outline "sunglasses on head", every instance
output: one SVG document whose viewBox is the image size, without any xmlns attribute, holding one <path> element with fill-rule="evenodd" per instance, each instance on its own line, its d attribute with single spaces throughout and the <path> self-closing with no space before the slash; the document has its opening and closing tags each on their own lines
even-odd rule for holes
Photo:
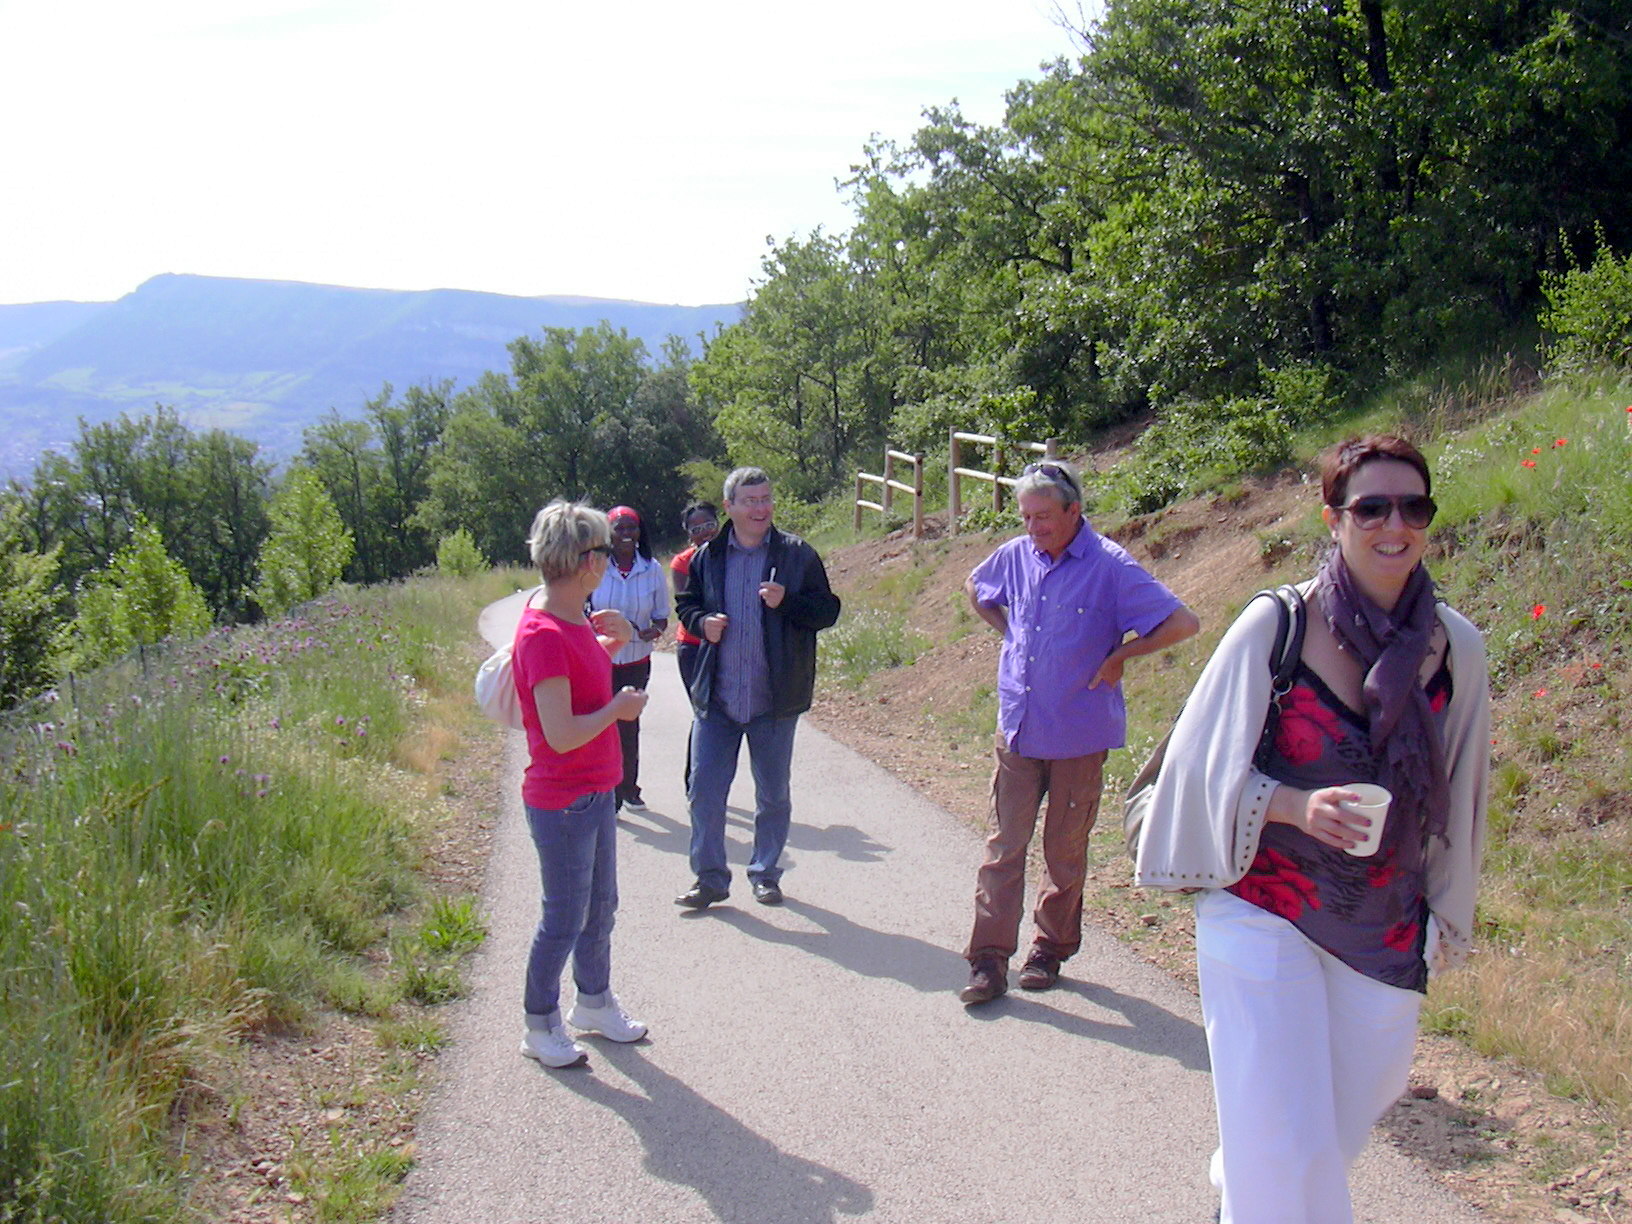
<svg viewBox="0 0 1632 1224">
<path fill-rule="evenodd" d="M 1065 487 L 1075 495 L 1078 488 L 1075 480 L 1065 468 L 1053 463 L 1044 462 L 1028 464 L 1023 468 L 1022 475 L 1040 474 Z M 1072 500 L 1079 500 L 1074 495 Z"/>
<path fill-rule="evenodd" d="M 1335 509 L 1348 512 L 1357 526 L 1363 530 L 1374 530 L 1387 522 L 1394 510 L 1398 509 L 1402 522 L 1411 529 L 1423 529 L 1429 526 L 1437 511 L 1437 505 L 1429 495 L 1413 494 L 1398 496 L 1377 494 L 1359 497 Z"/>
</svg>

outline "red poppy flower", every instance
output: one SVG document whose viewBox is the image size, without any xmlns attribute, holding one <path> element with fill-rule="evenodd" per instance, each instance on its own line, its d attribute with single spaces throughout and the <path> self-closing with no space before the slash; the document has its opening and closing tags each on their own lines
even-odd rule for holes
<svg viewBox="0 0 1632 1224">
<path fill-rule="evenodd" d="M 1554 448 L 1561 448 L 1567 445 L 1567 438 L 1557 438 L 1554 444 Z"/>
<path fill-rule="evenodd" d="M 1299 685 L 1291 689 L 1283 700 L 1276 735 L 1276 748 L 1288 762 L 1299 765 L 1306 764 L 1320 758 L 1323 736 L 1339 743 L 1346 738 L 1336 715 L 1322 705 L 1314 691 L 1307 686 Z"/>
<path fill-rule="evenodd" d="M 1533 619 L 1540 619 L 1545 613 L 1547 609 L 1545 604 L 1538 603 L 1532 606 L 1531 613 Z"/>
<path fill-rule="evenodd" d="M 1542 698 L 1547 696 L 1549 690 L 1544 687 L 1535 690 L 1533 696 L 1537 698 Z"/>
<path fill-rule="evenodd" d="M 1541 448 L 1537 447 L 1532 449 L 1531 454 L 1536 455 L 1541 453 Z"/>
<path fill-rule="evenodd" d="M 1528 459 L 1521 461 L 1521 466 L 1522 466 L 1528 469 L 1532 469 L 1536 467 L 1536 461 L 1532 459 Z"/>
<path fill-rule="evenodd" d="M 1403 921 L 1394 925 L 1385 932 L 1383 939 L 1386 946 L 1401 951 L 1409 951 L 1414 948 L 1420 924 L 1415 921 Z"/>
</svg>

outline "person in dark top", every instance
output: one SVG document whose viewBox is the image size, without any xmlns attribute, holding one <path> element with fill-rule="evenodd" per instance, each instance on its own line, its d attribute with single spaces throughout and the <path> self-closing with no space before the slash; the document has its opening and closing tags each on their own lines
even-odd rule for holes
<svg viewBox="0 0 1632 1224">
<path fill-rule="evenodd" d="M 728 898 L 730 876 L 725 847 L 725 807 L 743 739 L 747 739 L 756 788 L 755 835 L 747 871 L 756 901 L 771 905 L 782 902 L 780 858 L 791 824 L 790 769 L 797 718 L 810 707 L 815 680 L 817 633 L 837 622 L 841 601 L 831 590 L 820 557 L 806 541 L 774 528 L 772 482 L 762 469 L 748 467 L 735 469 L 723 483 L 729 526 L 693 556 L 686 588 L 676 594 L 677 615 L 688 631 L 703 640 L 689 689 L 695 715 L 691 732 L 690 865 L 696 881 L 675 903 L 698 910 Z"/>
<path fill-rule="evenodd" d="M 1470 947 L 1485 814 L 1490 708 L 1484 640 L 1471 623 L 1437 599 L 1423 560 L 1434 509 L 1428 465 L 1413 444 L 1383 434 L 1345 441 L 1322 457 L 1323 518 L 1335 546 L 1303 590 L 1308 620 L 1300 664 L 1268 743 L 1258 746 L 1270 700 L 1270 658 L 1277 614 L 1270 600 L 1254 600 L 1222 639 L 1175 724 L 1139 844 L 1135 881 L 1144 886 L 1204 890 L 1196 908 L 1198 968 L 1221 1135 L 1210 1173 L 1222 1193 L 1222 1221 L 1350 1221 L 1347 1175 L 1375 1123 L 1406 1087 L 1427 976 L 1458 964 Z M 1355 855 L 1370 819 L 1350 809 L 1359 783 L 1381 785 L 1393 796 L 1375 853 Z"/>
</svg>

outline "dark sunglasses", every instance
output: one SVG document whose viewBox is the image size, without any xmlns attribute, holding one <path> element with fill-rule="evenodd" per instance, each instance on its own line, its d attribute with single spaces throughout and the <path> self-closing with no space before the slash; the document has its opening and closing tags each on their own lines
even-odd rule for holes
<svg viewBox="0 0 1632 1224">
<path fill-rule="evenodd" d="M 1073 494 L 1072 501 L 1080 500 L 1077 483 L 1068 471 L 1057 464 L 1044 462 L 1028 464 L 1023 468 L 1022 475 L 1040 474 L 1065 487 Z"/>
<path fill-rule="evenodd" d="M 609 545 L 597 545 L 584 550 L 580 555 L 584 558 L 588 558 L 591 554 L 600 553 L 603 557 L 610 558 L 613 554 L 613 548 Z"/>
<path fill-rule="evenodd" d="M 1361 530 L 1377 529 L 1387 522 L 1397 507 L 1403 524 L 1412 529 L 1423 529 L 1429 526 L 1437 512 L 1437 505 L 1430 496 L 1423 494 L 1397 496 L 1380 494 L 1359 497 L 1344 506 L 1336 507 L 1339 511 L 1347 511 Z"/>
</svg>

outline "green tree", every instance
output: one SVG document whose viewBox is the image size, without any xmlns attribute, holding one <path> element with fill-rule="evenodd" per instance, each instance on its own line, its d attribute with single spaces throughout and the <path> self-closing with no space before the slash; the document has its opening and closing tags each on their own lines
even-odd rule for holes
<svg viewBox="0 0 1632 1224">
<path fill-rule="evenodd" d="M 167 553 L 162 533 L 138 511 L 129 542 L 116 553 L 107 568 L 89 576 L 79 587 L 73 633 L 72 666 L 83 670 L 122 656 L 138 645 L 152 645 L 169 638 L 194 638 L 209 632 L 213 622 L 201 591 L 192 583 L 182 565 Z"/>
<path fill-rule="evenodd" d="M 12 497 L 0 498 L 0 711 L 49 687 L 55 675 L 54 658 L 62 622 L 59 610 L 63 595 L 55 583 L 59 549 L 54 547 L 43 554 L 29 550 L 25 542 L 24 507 Z"/>
<path fill-rule="evenodd" d="M 316 473 L 306 468 L 292 469 L 269 509 L 272 528 L 260 554 L 260 578 L 254 596 L 269 616 L 280 616 L 296 605 L 309 601 L 329 590 L 339 579 L 353 553 L 354 543 Z"/>
<path fill-rule="evenodd" d="M 461 529 L 439 541 L 436 553 L 436 563 L 438 570 L 442 573 L 457 577 L 471 576 L 489 569 L 489 563 L 477 547 L 468 529 Z"/>
</svg>

